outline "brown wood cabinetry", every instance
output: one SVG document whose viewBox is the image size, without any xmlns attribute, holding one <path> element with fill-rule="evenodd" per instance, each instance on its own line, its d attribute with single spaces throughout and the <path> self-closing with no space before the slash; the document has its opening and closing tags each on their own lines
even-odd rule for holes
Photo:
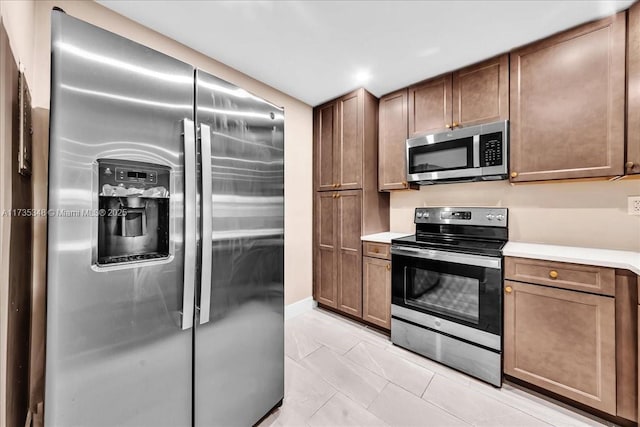
<svg viewBox="0 0 640 427">
<path fill-rule="evenodd" d="M 360 239 L 361 233 L 361 223 L 362 193 L 359 189 L 337 192 L 316 192 L 316 223 L 315 268 L 315 296 L 317 301 L 327 306 L 335 308 L 355 316 L 362 315 L 362 287 L 360 281 L 361 260 L 362 256 Z"/>
<path fill-rule="evenodd" d="M 445 75 L 435 78 L 410 87 L 408 91 L 409 137 L 441 131 L 451 126 L 452 118 L 452 77 L 450 73 Z"/>
<path fill-rule="evenodd" d="M 511 179 L 516 182 L 619 175 L 623 174 L 624 152 L 625 95 L 625 11 L 611 17 L 578 27 L 524 47 L 512 52 L 510 58 L 511 152 L 510 159 Z"/>
<path fill-rule="evenodd" d="M 508 55 L 503 55 L 448 74 L 434 78 L 410 87 L 408 94 L 409 136 L 416 136 L 445 130 L 449 128 L 461 127 L 509 119 L 509 82 Z"/>
<path fill-rule="evenodd" d="M 379 102 L 379 154 L 378 187 L 380 191 L 390 190 L 405 189 L 409 187 L 406 178 L 406 150 L 405 145 L 408 134 L 408 90 L 404 89 L 382 97 Z"/>
<path fill-rule="evenodd" d="M 315 191 L 321 191 L 359 189 L 363 188 L 363 178 L 365 174 L 363 161 L 365 140 L 372 131 L 375 139 L 376 129 L 369 130 L 370 126 L 375 126 L 377 113 L 377 99 L 363 89 L 359 89 L 314 109 L 314 137 Z"/>
<path fill-rule="evenodd" d="M 615 298 L 506 280 L 505 285 L 505 298 L 504 355 L 505 373 L 530 383 L 612 415 L 616 415 L 616 359 L 615 336 Z"/>
<path fill-rule="evenodd" d="M 355 317 L 362 317 L 363 296 L 362 279 L 362 235 L 388 230 L 389 194 L 378 192 L 377 170 L 378 166 L 377 128 L 378 100 L 362 88 L 314 109 L 314 187 L 316 191 L 314 199 L 314 281 L 313 297 L 318 303 Z"/>
<path fill-rule="evenodd" d="M 506 374 L 620 419 L 637 421 L 638 417 L 638 348 L 637 333 L 638 277 L 629 271 L 595 266 L 511 257 L 505 257 L 504 338 L 504 368 Z"/>
<path fill-rule="evenodd" d="M 452 93 L 453 97 L 452 110 L 452 126 L 469 126 L 509 119 L 509 57 L 505 54 L 454 72 L 452 80 Z"/>
<path fill-rule="evenodd" d="M 627 153 L 625 167 L 625 173 L 630 174 L 636 174 L 640 173 L 640 3 L 636 2 L 629 10 L 628 14 L 627 61 L 627 142 Z"/>
<path fill-rule="evenodd" d="M 363 259 L 363 320 L 381 327 L 390 331 L 391 321 L 391 261 L 388 259 L 365 256 Z"/>
</svg>

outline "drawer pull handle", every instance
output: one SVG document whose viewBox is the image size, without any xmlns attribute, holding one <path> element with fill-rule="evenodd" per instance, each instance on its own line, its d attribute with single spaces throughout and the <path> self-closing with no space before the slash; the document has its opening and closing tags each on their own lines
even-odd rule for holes
<svg viewBox="0 0 640 427">
<path fill-rule="evenodd" d="M 513 289 L 512 288 L 511 286 L 506 286 L 505 289 L 505 293 L 510 294 L 511 294 Z"/>
<path fill-rule="evenodd" d="M 558 275 L 558 272 L 554 270 L 551 270 L 549 273 L 549 277 L 554 280 L 557 279 Z"/>
<path fill-rule="evenodd" d="M 376 247 L 374 247 L 373 250 L 374 253 L 378 253 L 379 251 L 380 250 Z"/>
<path fill-rule="evenodd" d="M 391 267 L 390 264 L 386 264 L 386 270 L 389 271 L 390 271 Z"/>
</svg>

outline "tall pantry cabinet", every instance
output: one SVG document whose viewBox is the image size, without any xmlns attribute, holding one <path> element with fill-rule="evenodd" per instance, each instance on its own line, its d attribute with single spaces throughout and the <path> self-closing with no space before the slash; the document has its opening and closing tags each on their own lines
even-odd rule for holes
<svg viewBox="0 0 640 427">
<path fill-rule="evenodd" d="M 378 99 L 363 89 L 359 89 L 336 99 L 314 108 L 314 243 L 314 275 L 313 297 L 320 305 L 334 309 L 355 317 L 362 317 L 362 252 L 361 235 L 389 230 L 389 195 L 378 191 L 378 157 L 377 136 Z"/>
</svg>

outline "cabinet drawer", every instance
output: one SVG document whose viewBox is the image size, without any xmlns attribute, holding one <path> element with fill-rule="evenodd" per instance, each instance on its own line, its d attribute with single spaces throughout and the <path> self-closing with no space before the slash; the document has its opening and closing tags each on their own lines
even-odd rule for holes
<svg viewBox="0 0 640 427">
<path fill-rule="evenodd" d="M 369 242 L 365 241 L 363 244 L 363 255 L 366 256 L 384 259 L 391 260 L 390 249 L 390 245 L 385 243 Z"/>
<path fill-rule="evenodd" d="M 533 283 L 568 289 L 613 296 L 615 295 L 615 269 L 585 265 L 512 257 L 505 257 L 505 278 L 516 281 Z"/>
</svg>

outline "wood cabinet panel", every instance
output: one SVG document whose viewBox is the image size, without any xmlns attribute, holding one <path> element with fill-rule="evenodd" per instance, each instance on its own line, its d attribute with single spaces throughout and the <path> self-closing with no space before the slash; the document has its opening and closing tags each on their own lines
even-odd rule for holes
<svg viewBox="0 0 640 427">
<path fill-rule="evenodd" d="M 638 369 L 637 363 L 638 355 L 638 326 L 637 321 L 638 309 L 637 276 L 629 271 L 623 270 L 616 270 L 616 296 L 615 300 L 616 328 L 616 360 L 617 382 L 617 416 L 633 421 L 637 421 L 638 391 L 637 387 Z"/>
<path fill-rule="evenodd" d="M 334 164 L 336 160 L 335 150 L 338 130 L 337 125 L 337 109 L 336 104 L 332 103 L 318 108 L 314 111 L 314 146 L 315 168 L 315 189 L 319 191 L 333 190 L 336 179 L 334 172 Z"/>
<path fill-rule="evenodd" d="M 363 319 L 368 322 L 389 330 L 391 326 L 391 261 L 365 256 L 363 260 Z"/>
<path fill-rule="evenodd" d="M 610 268 L 568 263 L 512 257 L 505 257 L 505 278 L 518 281 L 539 284 L 568 289 L 613 296 L 615 295 L 615 270 Z"/>
<path fill-rule="evenodd" d="M 339 265 L 338 272 L 338 309 L 352 315 L 360 317 L 362 313 L 362 289 L 361 268 L 362 257 L 360 235 L 361 237 L 362 192 L 352 190 L 337 192 L 338 216 Z"/>
<path fill-rule="evenodd" d="M 511 151 L 510 159 L 512 182 L 621 175 L 623 171 L 624 153 L 625 91 L 625 11 L 613 16 L 554 36 L 512 52 L 510 57 Z"/>
<path fill-rule="evenodd" d="M 363 244 L 363 250 L 364 256 L 384 259 L 391 260 L 390 244 L 384 243 L 372 242 L 365 241 Z"/>
<path fill-rule="evenodd" d="M 379 102 L 379 154 L 378 187 L 380 191 L 387 190 L 405 189 L 409 187 L 406 178 L 406 140 L 408 136 L 408 90 L 404 89 L 382 97 Z"/>
<path fill-rule="evenodd" d="M 625 173 L 630 174 L 635 174 L 640 173 L 640 3 L 637 2 L 629 9 L 628 16 L 627 76 L 627 154 L 625 168 Z"/>
<path fill-rule="evenodd" d="M 337 235 L 336 230 L 337 210 L 338 206 L 333 192 L 317 192 L 315 204 L 315 239 L 314 256 L 315 260 L 314 267 L 314 299 L 321 303 L 334 308 L 338 307 L 338 284 L 337 280 L 338 264 L 338 260 L 336 242 Z"/>
<path fill-rule="evenodd" d="M 414 86 L 410 87 L 408 91 L 409 137 L 446 130 L 447 126 L 451 126 L 452 114 L 452 96 L 451 89 L 452 87 L 451 74 L 447 74 L 437 78 L 432 79 Z"/>
<path fill-rule="evenodd" d="M 503 55 L 484 62 L 467 67 L 453 73 L 452 83 L 453 111 L 453 125 L 467 126 L 509 119 L 509 60 L 508 55 Z"/>
<path fill-rule="evenodd" d="M 511 287 L 511 292 L 505 294 L 505 322 L 504 353 L 505 373 L 576 401 L 613 415 L 616 415 L 616 359 L 615 336 L 615 305 L 614 298 L 509 281 L 505 281 L 505 285 Z"/>
<path fill-rule="evenodd" d="M 338 107 L 339 127 L 339 135 L 337 139 L 338 147 L 338 159 L 335 166 L 337 169 L 336 181 L 339 189 L 357 189 L 362 188 L 363 170 L 363 106 L 363 96 L 362 91 L 356 91 L 339 99 L 337 103 Z"/>
</svg>

